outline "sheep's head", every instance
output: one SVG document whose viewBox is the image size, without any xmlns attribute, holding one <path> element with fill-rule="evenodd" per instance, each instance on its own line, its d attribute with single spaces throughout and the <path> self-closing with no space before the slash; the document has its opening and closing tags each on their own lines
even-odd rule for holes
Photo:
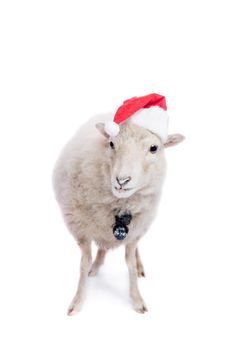
<svg viewBox="0 0 233 350">
<path fill-rule="evenodd" d="M 105 143 L 106 147 L 106 157 L 109 161 L 111 177 L 111 186 L 114 196 L 121 198 L 125 198 L 129 197 L 138 191 L 142 191 L 146 192 L 153 190 L 155 187 L 160 185 L 163 180 L 166 167 L 164 153 L 164 148 L 176 145 L 184 139 L 183 135 L 177 134 L 169 135 L 166 143 L 164 145 L 161 140 L 157 135 L 152 133 L 144 128 L 133 124 L 129 120 L 121 125 L 119 134 L 113 138 L 109 137 L 104 130 L 104 123 L 97 123 L 96 127 L 106 139 Z"/>
</svg>

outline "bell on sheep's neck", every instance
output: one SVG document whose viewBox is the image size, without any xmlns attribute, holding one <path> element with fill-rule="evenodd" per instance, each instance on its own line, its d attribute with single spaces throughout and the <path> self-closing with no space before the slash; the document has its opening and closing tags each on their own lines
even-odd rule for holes
<svg viewBox="0 0 233 350">
<path fill-rule="evenodd" d="M 113 234 L 117 240 L 124 240 L 126 237 L 129 231 L 129 229 L 127 225 L 129 225 L 132 219 L 132 216 L 130 212 L 125 212 L 125 213 L 119 216 L 117 214 L 115 217 L 115 224 L 113 227 Z"/>
</svg>

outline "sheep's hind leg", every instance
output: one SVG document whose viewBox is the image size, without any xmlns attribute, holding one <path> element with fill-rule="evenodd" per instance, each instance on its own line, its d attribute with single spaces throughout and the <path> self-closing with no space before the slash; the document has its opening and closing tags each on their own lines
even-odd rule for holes
<svg viewBox="0 0 233 350">
<path fill-rule="evenodd" d="M 100 267 L 104 262 L 105 256 L 107 251 L 106 249 L 98 248 L 97 254 L 94 262 L 89 272 L 89 276 L 95 276 L 98 272 Z"/>
<path fill-rule="evenodd" d="M 92 259 L 91 254 L 91 243 L 83 240 L 78 242 L 82 253 L 80 267 L 80 274 L 78 286 L 77 291 L 68 309 L 68 315 L 74 315 L 79 311 L 80 311 L 84 298 L 85 294 L 86 282 L 91 264 Z"/>
<path fill-rule="evenodd" d="M 139 254 L 138 248 L 136 248 L 136 259 L 137 269 L 137 273 L 138 277 L 145 277 L 145 271 Z"/>
<path fill-rule="evenodd" d="M 126 261 L 128 268 L 129 272 L 130 292 L 130 296 L 132 300 L 133 306 L 135 310 L 136 311 L 140 313 L 144 313 L 148 310 L 146 305 L 140 294 L 138 287 L 137 280 L 137 271 L 136 250 L 136 243 L 126 245 L 126 251 L 125 253 Z"/>
</svg>

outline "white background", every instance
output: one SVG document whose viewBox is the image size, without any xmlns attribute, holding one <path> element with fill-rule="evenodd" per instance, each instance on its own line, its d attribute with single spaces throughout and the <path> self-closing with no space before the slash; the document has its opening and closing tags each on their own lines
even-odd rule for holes
<svg viewBox="0 0 233 350">
<path fill-rule="evenodd" d="M 1 206 L 0 235 L 0 286 L 1 349 L 120 349 L 127 348 L 168 350 L 217 349 L 232 350 L 233 304 L 232 269 L 233 265 L 232 194 L 232 122 L 233 118 L 232 25 L 231 1 L 149 1 L 51 1 L 20 1 L 2 0 L 0 7 L 0 161 L 0 202 Z M 128 295 L 128 277 L 123 248 L 110 253 L 98 277 L 89 280 L 87 299 L 81 313 L 74 317 L 66 317 L 66 311 L 77 286 L 80 252 L 73 239 L 66 230 L 52 192 L 51 175 L 54 163 L 61 148 L 78 127 L 93 114 L 116 109 L 126 98 L 143 95 L 152 92 L 166 95 L 170 118 L 170 132 L 180 132 L 186 136 L 186 141 L 177 147 L 167 150 L 168 172 L 158 217 L 140 246 L 147 277 L 140 281 L 141 292 L 149 308 L 149 314 L 139 315 L 132 310 Z"/>
</svg>

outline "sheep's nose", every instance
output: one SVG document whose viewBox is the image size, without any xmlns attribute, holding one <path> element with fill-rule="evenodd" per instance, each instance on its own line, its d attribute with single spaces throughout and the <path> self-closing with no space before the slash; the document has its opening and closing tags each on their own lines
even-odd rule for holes
<svg viewBox="0 0 233 350">
<path fill-rule="evenodd" d="M 127 177 L 119 177 L 121 178 L 117 177 L 116 178 L 116 179 L 119 185 L 122 186 L 126 185 L 131 179 L 131 177 L 129 176 Z"/>
</svg>

